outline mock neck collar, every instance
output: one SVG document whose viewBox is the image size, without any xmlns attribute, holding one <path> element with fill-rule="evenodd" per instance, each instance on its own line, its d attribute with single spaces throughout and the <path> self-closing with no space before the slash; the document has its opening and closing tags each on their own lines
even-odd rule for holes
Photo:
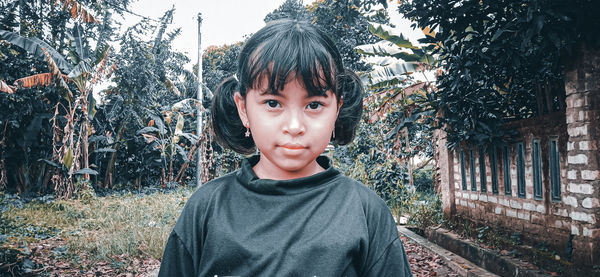
<svg viewBox="0 0 600 277">
<path fill-rule="evenodd" d="M 301 193 L 315 188 L 327 182 L 335 177 L 340 173 L 332 166 L 329 158 L 325 156 L 319 156 L 316 160 L 319 165 L 325 169 L 325 170 L 310 176 L 300 178 L 284 180 L 261 179 L 254 173 L 253 166 L 257 164 L 260 158 L 260 155 L 255 155 L 243 160 L 241 166 L 236 175 L 237 179 L 247 188 L 258 193 L 278 195 L 293 194 Z"/>
</svg>

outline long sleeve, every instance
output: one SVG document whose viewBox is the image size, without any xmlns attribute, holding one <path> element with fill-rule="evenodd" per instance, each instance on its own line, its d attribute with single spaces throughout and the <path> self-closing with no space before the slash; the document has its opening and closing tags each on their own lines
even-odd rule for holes
<svg viewBox="0 0 600 277">
<path fill-rule="evenodd" d="M 368 271 L 366 275 L 367 276 L 379 277 L 392 276 L 396 277 L 413 276 L 411 271 L 409 262 L 406 254 L 401 239 L 397 238 L 388 246 L 386 250 L 377 260 Z"/>
<path fill-rule="evenodd" d="M 160 277 L 175 276 L 196 276 L 192 256 L 175 231 L 173 231 L 169 237 L 165 248 L 158 276 Z"/>
</svg>

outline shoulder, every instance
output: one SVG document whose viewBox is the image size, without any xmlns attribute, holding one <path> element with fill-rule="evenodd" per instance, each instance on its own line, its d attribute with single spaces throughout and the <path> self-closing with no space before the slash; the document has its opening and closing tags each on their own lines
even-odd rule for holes
<svg viewBox="0 0 600 277">
<path fill-rule="evenodd" d="M 375 192 L 366 185 L 358 181 L 346 176 L 340 175 L 338 178 L 339 182 L 344 184 L 344 188 L 348 190 L 351 194 L 359 199 L 363 207 L 364 208 L 370 211 L 374 211 L 389 212 L 389 209 L 384 200 Z"/>
<path fill-rule="evenodd" d="M 212 180 L 204 184 L 197 188 L 195 192 L 191 195 L 186 204 L 186 208 L 199 208 L 204 204 L 205 204 L 212 198 L 214 194 L 219 192 L 229 184 L 236 182 L 236 175 L 237 171 L 235 171 L 220 177 Z"/>
<path fill-rule="evenodd" d="M 214 197 L 223 192 L 226 187 L 233 185 L 236 180 L 236 171 L 210 181 L 199 187 L 190 197 L 187 201 L 171 233 L 179 238 L 181 242 L 190 253 L 198 253 L 198 249 L 200 241 L 205 231 L 206 221 L 211 208 Z"/>
<path fill-rule="evenodd" d="M 375 235 L 379 237 L 395 238 L 397 235 L 396 224 L 391 212 L 385 201 L 376 193 L 364 184 L 346 176 L 341 176 L 339 181 L 344 183 L 344 187 L 346 187 L 349 192 L 348 198 L 355 202 L 360 203 L 371 238 Z"/>
<path fill-rule="evenodd" d="M 179 233 L 188 227 L 204 220 L 206 213 L 210 208 L 211 199 L 213 199 L 215 195 L 220 193 L 225 187 L 234 183 L 236 179 L 235 175 L 237 171 L 236 171 L 210 181 L 202 185 L 196 189 L 187 201 L 176 223 L 174 230 Z"/>
</svg>

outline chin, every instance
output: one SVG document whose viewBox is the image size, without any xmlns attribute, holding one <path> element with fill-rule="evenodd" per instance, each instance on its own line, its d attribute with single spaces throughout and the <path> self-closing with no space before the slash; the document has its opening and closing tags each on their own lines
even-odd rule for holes
<svg viewBox="0 0 600 277">
<path fill-rule="evenodd" d="M 310 162 L 299 161 L 295 161 L 285 162 L 285 161 L 278 164 L 278 165 L 280 168 L 290 172 L 298 172 L 306 168 Z"/>
</svg>

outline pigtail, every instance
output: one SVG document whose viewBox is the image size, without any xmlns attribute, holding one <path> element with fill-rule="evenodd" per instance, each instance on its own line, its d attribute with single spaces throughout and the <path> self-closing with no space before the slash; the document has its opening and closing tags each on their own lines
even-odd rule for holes
<svg viewBox="0 0 600 277">
<path fill-rule="evenodd" d="M 363 109 L 363 87 L 360 78 L 352 71 L 348 69 L 344 69 L 344 73 L 339 75 L 337 82 L 338 95 L 341 95 L 343 102 L 339 112 L 338 117 L 335 123 L 335 135 L 334 142 L 340 145 L 345 145 L 353 141 L 357 127 L 362 115 Z"/>
<path fill-rule="evenodd" d="M 234 99 L 234 93 L 239 90 L 239 81 L 233 76 L 222 81 L 216 89 L 212 100 L 211 117 L 212 128 L 215 139 L 219 144 L 236 152 L 243 154 L 250 154 L 255 152 L 255 145 L 253 139 L 244 135 L 246 129 L 240 119 Z"/>
</svg>

